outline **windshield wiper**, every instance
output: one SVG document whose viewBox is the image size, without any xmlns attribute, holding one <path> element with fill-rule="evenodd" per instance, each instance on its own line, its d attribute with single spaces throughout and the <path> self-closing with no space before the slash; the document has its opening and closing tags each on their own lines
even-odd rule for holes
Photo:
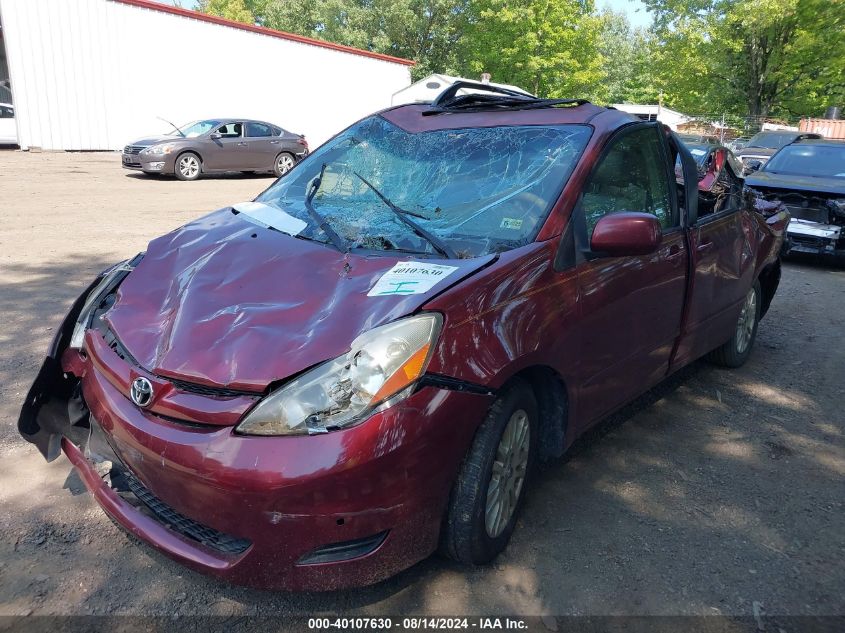
<svg viewBox="0 0 845 633">
<path fill-rule="evenodd" d="M 186 138 L 186 136 L 182 130 L 177 126 L 171 122 L 161 117 L 156 117 L 158 118 L 166 123 L 167 123 L 173 127 L 183 138 Z"/>
<path fill-rule="evenodd" d="M 428 219 L 423 216 L 407 211 L 397 206 L 366 179 L 358 173 L 353 171 L 355 175 L 379 197 L 397 217 L 418 235 L 430 243 L 436 250 L 447 258 L 456 259 L 458 255 L 447 244 L 427 231 L 414 221 L 409 219 L 408 215 Z"/>
<path fill-rule="evenodd" d="M 326 220 L 313 206 L 312 201 L 321 185 L 327 164 L 323 163 L 319 176 L 313 181 L 310 189 L 305 198 L 305 205 L 307 210 L 314 221 L 318 226 L 329 238 L 332 243 L 339 251 L 344 252 L 348 250 L 348 245 L 328 224 Z"/>
</svg>

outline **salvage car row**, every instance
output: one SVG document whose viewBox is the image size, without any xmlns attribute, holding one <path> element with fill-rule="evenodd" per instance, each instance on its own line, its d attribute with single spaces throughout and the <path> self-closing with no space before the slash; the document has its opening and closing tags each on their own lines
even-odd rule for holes
<svg viewBox="0 0 845 633">
<path fill-rule="evenodd" d="M 542 99 L 488 85 L 456 83 L 430 104 L 403 105 L 366 117 L 308 155 L 255 200 L 225 207 L 152 241 L 146 250 L 99 275 L 76 301 L 60 328 L 20 413 L 19 430 L 50 461 L 65 453 L 105 511 L 130 533 L 187 566 L 235 583 L 272 588 L 321 590 L 378 582 L 439 550 L 463 564 L 486 564 L 506 547 L 540 462 L 558 457 L 587 429 L 684 366 L 704 356 L 725 367 L 740 367 L 751 355 L 759 324 L 776 294 L 788 211 L 748 192 L 728 150 L 704 148 L 696 157 L 667 127 L 580 100 Z M 195 136 L 211 135 L 230 122 L 220 120 Z M 184 129 L 172 143 L 189 142 Z"/>
<path fill-rule="evenodd" d="M 698 163 L 702 191 L 710 191 L 712 186 L 719 184 L 718 174 L 727 168 L 734 176 L 744 176 L 746 189 L 754 195 L 771 202 L 785 205 L 791 217 L 783 247 L 783 254 L 800 253 L 825 256 L 845 257 L 845 141 L 824 139 L 818 134 L 809 133 L 764 131 L 754 136 L 737 156 L 716 141 L 702 142 L 696 138 L 682 138 Z"/>
</svg>

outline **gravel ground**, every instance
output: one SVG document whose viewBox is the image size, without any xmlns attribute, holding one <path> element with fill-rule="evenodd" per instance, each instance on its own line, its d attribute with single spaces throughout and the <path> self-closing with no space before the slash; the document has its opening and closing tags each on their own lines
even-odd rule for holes
<svg viewBox="0 0 845 633">
<path fill-rule="evenodd" d="M 190 183 L 144 177 L 122 171 L 114 154 L 33 154 L 0 151 L 0 324 L 0 460 L 0 614 L 135 614 L 154 615 L 408 614 L 753 615 L 755 609 L 771 615 L 845 615 L 845 414 L 845 351 L 845 271 L 812 264 L 786 264 L 780 290 L 759 330 L 755 353 L 743 369 L 728 371 L 697 363 L 588 435 L 565 458 L 547 468 L 533 490 L 510 547 L 495 565 L 470 570 L 434 557 L 377 586 L 342 593 L 292 594 L 263 592 L 229 586 L 194 573 L 129 542 L 81 488 L 64 457 L 49 465 L 15 433 L 19 407 L 61 316 L 92 276 L 110 263 L 142 251 L 148 240 L 216 207 L 251 198 L 273 181 L 264 177 L 221 177 Z"/>
</svg>

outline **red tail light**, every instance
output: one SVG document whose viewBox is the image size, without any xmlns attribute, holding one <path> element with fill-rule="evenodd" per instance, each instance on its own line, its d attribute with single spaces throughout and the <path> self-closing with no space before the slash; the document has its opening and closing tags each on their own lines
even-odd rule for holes
<svg viewBox="0 0 845 633">
<path fill-rule="evenodd" d="M 304 136 L 300 137 L 297 141 L 297 143 L 303 146 L 307 149 L 308 149 L 308 143 Z"/>
</svg>

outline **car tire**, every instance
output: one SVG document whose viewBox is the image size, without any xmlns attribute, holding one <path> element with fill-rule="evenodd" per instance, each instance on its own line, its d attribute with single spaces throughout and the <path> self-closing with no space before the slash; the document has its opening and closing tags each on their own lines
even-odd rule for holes
<svg viewBox="0 0 845 633">
<path fill-rule="evenodd" d="M 738 318 L 733 336 L 724 344 L 710 353 L 707 358 L 714 363 L 725 367 L 734 368 L 742 366 L 747 360 L 751 353 L 756 336 L 761 314 L 762 302 L 761 288 L 759 281 L 755 281 L 745 298 Z"/>
<path fill-rule="evenodd" d="M 295 156 L 288 152 L 282 152 L 274 159 L 274 166 L 273 170 L 275 175 L 278 177 L 282 176 L 292 169 L 296 162 Z"/>
<path fill-rule="evenodd" d="M 196 180 L 202 175 L 202 162 L 199 156 L 192 152 L 184 152 L 177 157 L 174 164 L 174 171 L 175 175 L 179 180 L 186 181 L 191 181 Z"/>
<path fill-rule="evenodd" d="M 524 380 L 514 380 L 498 397 L 487 413 L 462 464 L 451 493 L 441 539 L 441 551 L 448 557 L 461 563 L 477 565 L 491 561 L 507 546 L 519 515 L 536 462 L 538 442 L 538 406 L 532 389 Z M 517 481 L 520 472 L 523 479 Z"/>
</svg>

